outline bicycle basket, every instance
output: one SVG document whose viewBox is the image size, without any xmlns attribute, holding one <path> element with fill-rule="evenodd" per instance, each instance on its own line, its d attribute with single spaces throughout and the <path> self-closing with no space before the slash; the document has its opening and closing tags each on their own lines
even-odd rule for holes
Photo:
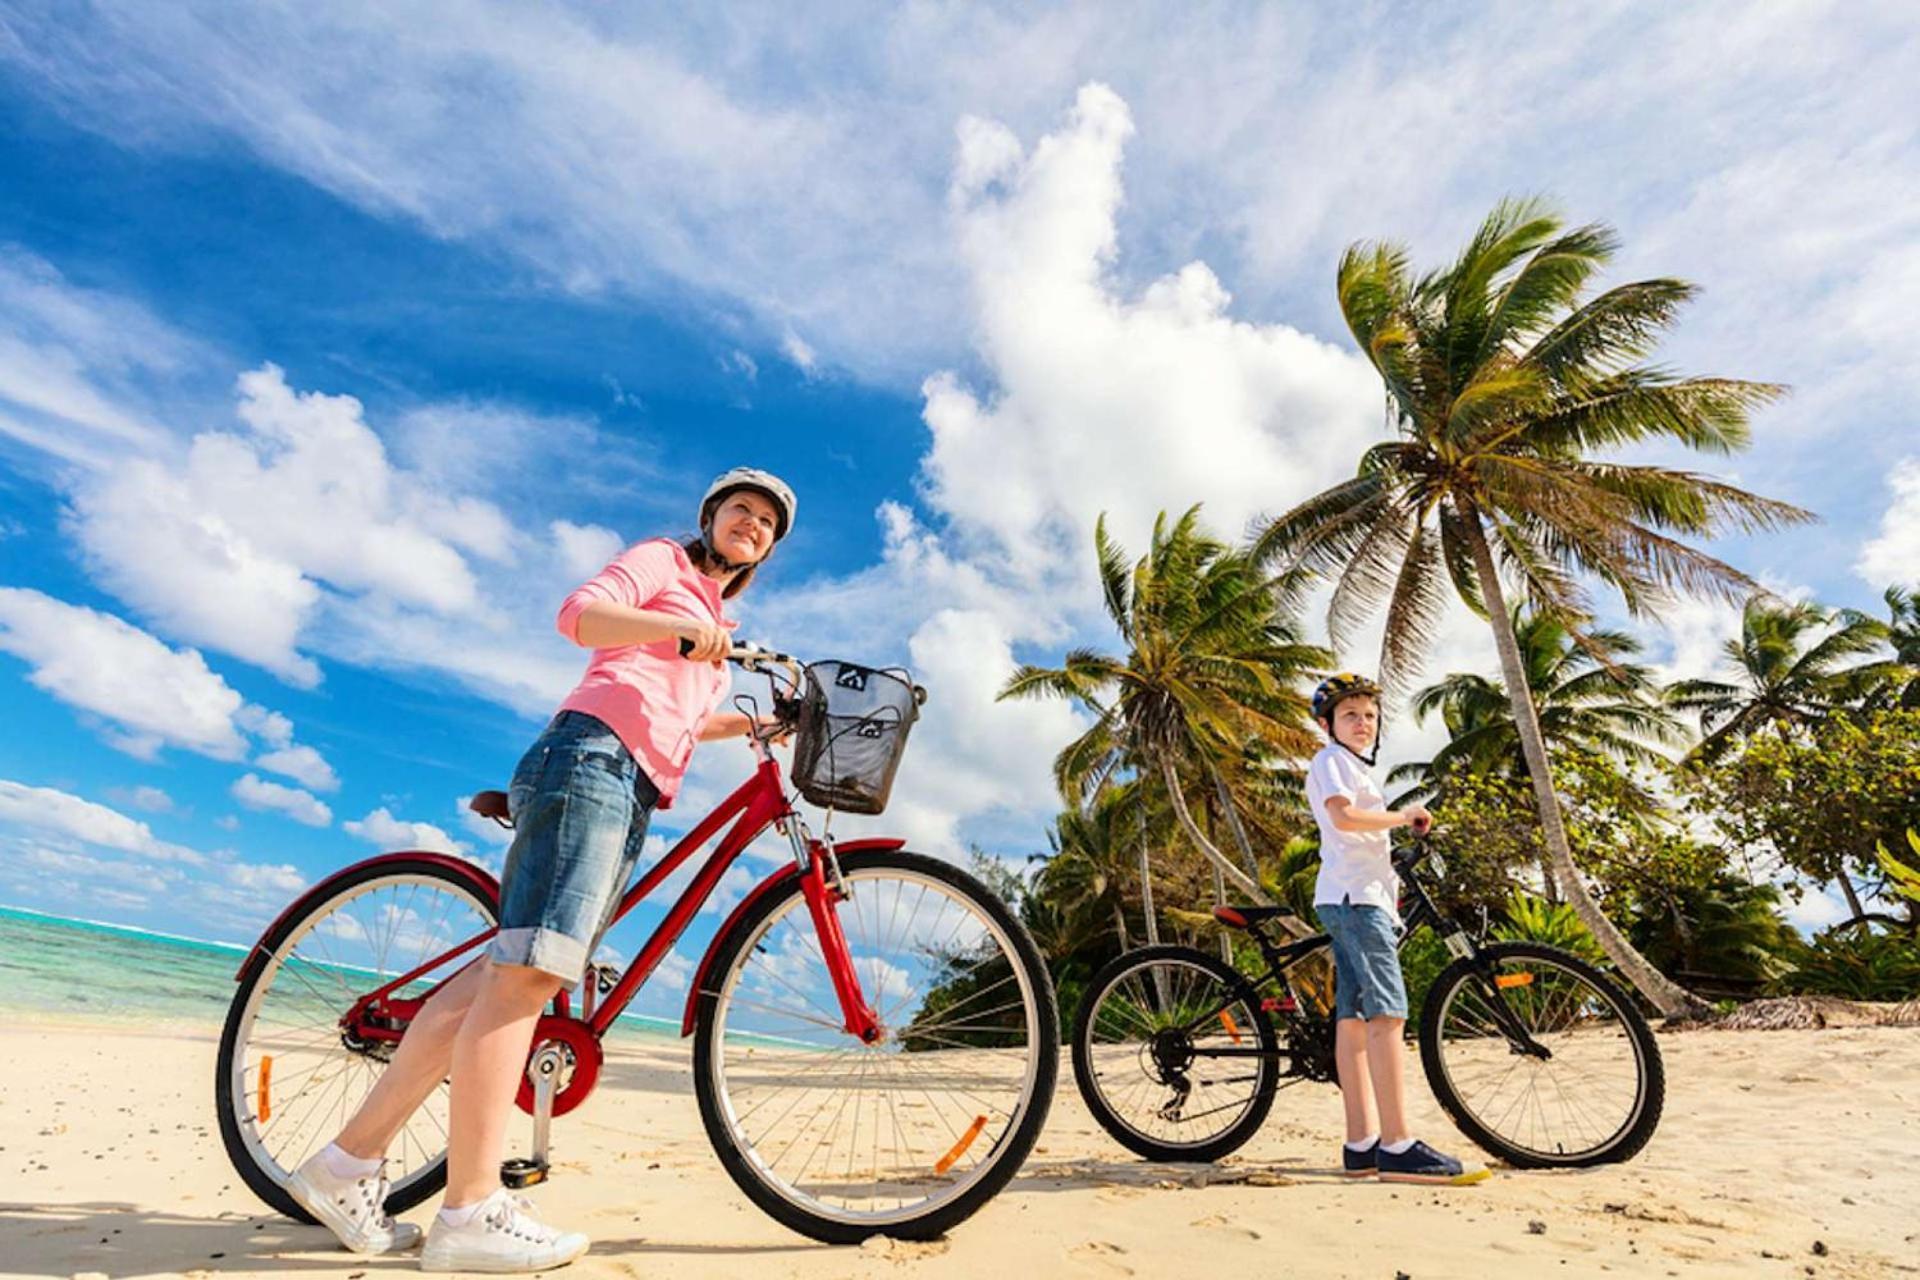
<svg viewBox="0 0 1920 1280">
<path fill-rule="evenodd" d="M 823 661 L 808 665 L 797 721 L 791 778 L 803 797 L 817 805 L 850 813 L 879 814 L 886 806 L 893 779 L 924 695 L 900 669 L 876 669 L 838 661 Z"/>
</svg>

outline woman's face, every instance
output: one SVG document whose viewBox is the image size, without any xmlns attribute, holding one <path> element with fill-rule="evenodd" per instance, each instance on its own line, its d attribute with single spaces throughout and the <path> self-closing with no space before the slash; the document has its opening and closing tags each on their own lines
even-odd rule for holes
<svg viewBox="0 0 1920 1280">
<path fill-rule="evenodd" d="M 749 490 L 739 490 L 726 496 L 715 509 L 712 518 L 712 536 L 714 544 L 723 556 L 736 563 L 757 564 L 770 552 L 774 544 L 778 517 L 777 507 L 762 494 Z"/>
</svg>

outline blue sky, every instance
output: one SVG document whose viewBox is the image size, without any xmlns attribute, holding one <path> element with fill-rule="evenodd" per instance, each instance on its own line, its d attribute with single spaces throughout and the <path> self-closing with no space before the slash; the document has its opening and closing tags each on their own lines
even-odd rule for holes
<svg viewBox="0 0 1920 1280">
<path fill-rule="evenodd" d="M 1796 395 L 1759 418 L 1750 454 L 1698 464 L 1823 512 L 1822 526 L 1720 548 L 1780 590 L 1865 607 L 1920 557 L 1919 371 L 1904 316 L 1920 280 L 1920 174 L 1908 93 L 1920 60 L 1896 6 L 1593 5 L 1576 16 L 1496 4 L 1455 22 L 1419 6 L 905 7 L 885 15 L 821 6 L 796 30 L 780 10 L 736 6 L 646 23 L 600 8 L 326 6 L 324 15 L 203 5 L 79 8 L 0 0 L 0 852 L 0 901 L 229 939 L 247 938 L 296 887 L 380 846 L 434 844 L 497 863 L 500 843 L 459 815 L 458 798 L 500 781 L 581 663 L 550 625 L 563 593 L 626 540 L 684 530 L 706 477 L 741 460 L 778 469 L 802 494 L 801 525 L 743 609 L 748 631 L 807 654 L 910 662 L 935 693 L 885 825 L 934 850 L 1040 848 L 1050 756 L 1075 726 L 1066 708 L 993 704 L 1009 664 L 1101 636 L 1085 547 L 1099 511 L 1137 548 L 1156 511 L 1200 501 L 1225 532 L 1334 480 L 1381 430 L 1379 390 L 1340 332 L 1327 282 L 1344 243 L 1386 235 L 1439 262 L 1501 194 L 1537 191 L 1625 236 L 1616 276 L 1682 274 L 1706 289 L 1665 354 L 1683 369 L 1790 381 Z M 1685 602 L 1643 632 L 1670 670 L 1703 670 L 1734 619 L 1726 605 Z M 705 751 L 669 835 L 741 775 L 743 754 Z M 1489 664 L 1481 630 L 1454 618 L 1434 667 Z M 1434 729 L 1394 735 L 1414 755 Z"/>
</svg>

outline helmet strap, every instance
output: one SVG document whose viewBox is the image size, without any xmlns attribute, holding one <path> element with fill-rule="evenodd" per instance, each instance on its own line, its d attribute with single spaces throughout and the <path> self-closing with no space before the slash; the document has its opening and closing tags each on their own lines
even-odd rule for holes
<svg viewBox="0 0 1920 1280">
<path fill-rule="evenodd" d="M 1377 733 L 1371 753 L 1363 754 L 1339 738 L 1334 728 L 1334 718 L 1330 714 L 1324 721 L 1329 739 L 1363 762 L 1369 768 L 1374 767 L 1383 741 L 1384 733 Z"/>
</svg>

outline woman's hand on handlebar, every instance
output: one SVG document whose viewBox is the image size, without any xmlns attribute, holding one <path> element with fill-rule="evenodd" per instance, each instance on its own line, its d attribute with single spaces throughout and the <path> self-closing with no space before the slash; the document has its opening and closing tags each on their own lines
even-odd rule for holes
<svg viewBox="0 0 1920 1280">
<path fill-rule="evenodd" d="M 706 661 L 720 664 L 731 651 L 733 644 L 732 633 L 726 628 L 715 624 L 689 619 L 682 624 L 679 652 L 691 661 Z"/>
</svg>

